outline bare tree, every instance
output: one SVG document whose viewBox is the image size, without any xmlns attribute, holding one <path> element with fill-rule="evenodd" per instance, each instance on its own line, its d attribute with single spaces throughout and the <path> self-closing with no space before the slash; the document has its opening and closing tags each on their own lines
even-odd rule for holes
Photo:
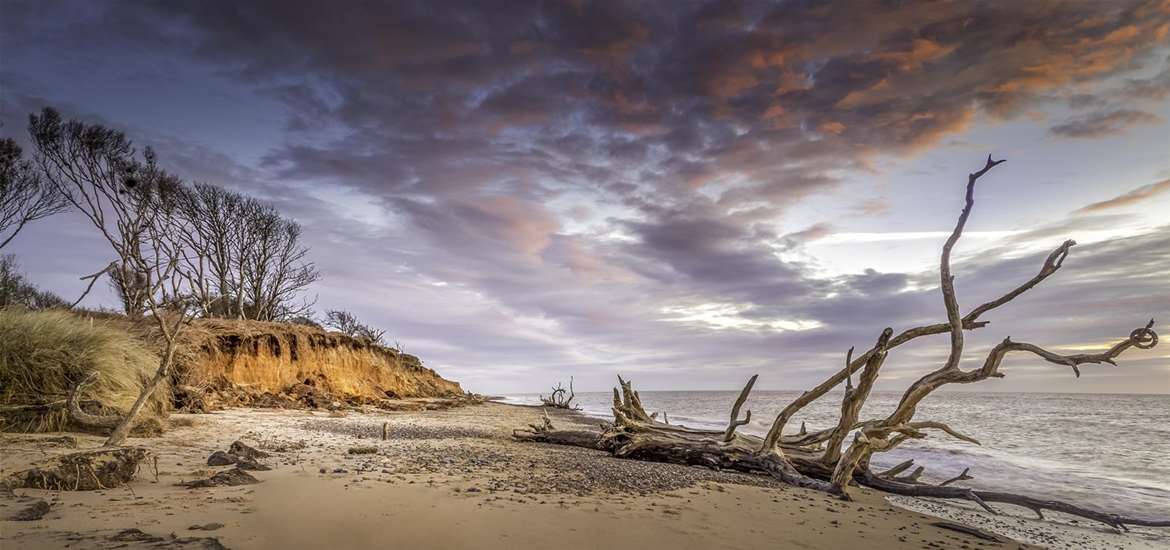
<svg viewBox="0 0 1170 550">
<path fill-rule="evenodd" d="M 22 149 L 12 138 L 0 139 L 0 250 L 9 244 L 28 223 L 68 209 L 68 202 L 58 189 L 44 179 L 33 162 L 24 158 Z"/>
<path fill-rule="evenodd" d="M 119 420 L 102 424 L 115 426 L 104 446 L 118 446 L 126 439 L 141 408 L 169 375 L 172 367 L 180 333 L 190 316 L 184 298 L 184 276 L 180 275 L 184 251 L 172 237 L 181 222 L 169 206 L 169 197 L 182 185 L 177 179 L 158 168 L 154 153 L 147 148 L 140 157 L 123 133 L 97 125 L 90 125 L 77 121 L 64 122 L 56 111 L 46 108 L 40 115 L 30 115 L 29 131 L 37 152 L 36 160 L 48 179 L 67 199 L 75 209 L 85 215 L 110 246 L 117 259 L 92 277 L 95 282 L 102 273 L 108 273 L 122 293 L 128 315 L 135 316 L 148 312 L 161 335 L 163 346 L 157 371 L 145 383 L 137 400 Z"/>
<path fill-rule="evenodd" d="M 70 304 L 57 295 L 47 291 L 40 290 L 26 280 L 19 270 L 15 255 L 0 255 L 0 308 L 11 306 L 19 306 L 34 310 L 57 308 L 68 308 Z"/>
<path fill-rule="evenodd" d="M 320 277 L 314 265 L 306 260 L 308 250 L 300 243 L 301 231 L 299 224 L 283 218 L 271 207 L 257 205 L 248 219 L 250 232 L 256 239 L 242 259 L 244 278 L 241 282 L 243 293 L 252 310 L 250 317 L 259 320 L 276 320 L 298 316 L 309 310 L 313 304 L 308 301 L 296 301 L 301 292 Z"/>
<path fill-rule="evenodd" d="M 312 302 L 299 298 L 307 287 L 320 278 L 315 266 L 307 260 L 308 250 L 302 243 L 300 226 L 258 200 L 209 184 L 197 183 L 177 195 L 176 206 L 179 218 L 184 222 L 176 235 L 189 251 L 185 258 L 192 295 L 203 315 L 262 320 L 282 320 L 302 315 L 310 309 Z"/>
<path fill-rule="evenodd" d="M 971 500 L 994 514 L 991 503 L 1006 503 L 1030 509 L 1042 517 L 1043 510 L 1052 510 L 1101 522 L 1121 531 L 1127 525 L 1170 526 L 1170 520 L 1150 520 L 1110 514 L 1061 501 L 1044 500 L 1017 494 L 960 487 L 954 484 L 971 479 L 969 468 L 939 484 L 921 482 L 922 466 L 907 475 L 899 475 L 914 465 L 911 460 L 883 472 L 873 472 L 869 462 L 874 454 L 891 450 L 907 440 L 923 438 L 930 429 L 978 445 L 978 441 L 939 421 L 914 419 L 918 404 L 935 390 L 947 384 L 967 384 L 1005 376 L 999 369 L 1008 353 L 1026 352 L 1080 375 L 1080 367 L 1087 364 L 1115 364 L 1115 359 L 1131 348 L 1150 349 L 1159 342 L 1151 321 L 1110 347 L 1099 352 L 1065 355 L 1007 338 L 990 350 L 981 367 L 968 370 L 960 368 L 965 331 L 986 327 L 980 316 L 1004 305 L 1057 272 L 1075 242 L 1067 240 L 1050 253 L 1037 275 L 995 300 L 980 305 L 961 315 L 950 265 L 951 250 L 958 241 L 973 207 L 976 181 L 1002 162 L 988 158 L 983 168 L 968 177 L 964 206 L 954 230 L 943 246 L 940 263 L 940 285 L 947 322 L 910 328 L 896 335 L 889 327 L 882 331 L 871 348 L 856 357 L 850 348 L 843 368 L 787 405 L 775 418 L 767 435 L 761 438 L 734 432 L 743 423 L 737 415 L 757 378 L 752 376 L 736 401 L 726 431 L 699 430 L 659 422 L 647 414 L 630 382 L 620 379 L 613 396 L 614 424 L 592 441 L 584 442 L 579 432 L 560 432 L 547 425 L 514 432 L 517 439 L 603 448 L 620 457 L 697 465 L 766 474 L 791 484 L 824 491 L 849 499 L 849 485 L 856 483 L 903 495 Z M 950 351 L 944 364 L 911 384 L 892 413 L 885 417 L 861 421 L 858 416 L 891 349 L 922 336 L 949 334 Z M 837 423 L 824 430 L 809 432 L 802 424 L 799 434 L 783 434 L 786 424 L 802 409 L 844 382 L 846 386 Z M 851 377 L 860 370 L 859 381 L 855 386 Z"/>
<path fill-rule="evenodd" d="M 367 340 L 376 344 L 383 345 L 385 330 L 376 329 L 359 321 L 355 315 L 350 312 L 342 310 L 327 310 L 324 322 L 324 326 L 352 337 Z"/>
</svg>

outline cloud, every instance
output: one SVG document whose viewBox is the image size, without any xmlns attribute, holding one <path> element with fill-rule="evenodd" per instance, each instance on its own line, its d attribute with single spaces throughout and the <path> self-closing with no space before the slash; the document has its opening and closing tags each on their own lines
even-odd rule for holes
<svg viewBox="0 0 1170 550">
<path fill-rule="evenodd" d="M 1085 206 L 1077 210 L 1075 213 L 1082 214 L 1098 212 L 1100 211 L 1128 206 L 1142 202 L 1160 194 L 1170 191 L 1170 180 L 1164 180 L 1157 182 L 1142 186 L 1107 200 L 1096 202 Z"/>
<path fill-rule="evenodd" d="M 1060 124 L 1053 126 L 1048 130 L 1050 134 L 1067 138 L 1099 138 L 1123 133 L 1133 126 L 1151 124 L 1161 121 L 1160 117 L 1141 111 L 1129 109 L 1119 109 L 1115 110 L 1098 112 L 1072 119 Z"/>
<path fill-rule="evenodd" d="M 67 74 L 101 74 L 151 85 L 182 77 L 208 91 L 159 113 L 131 104 L 122 107 L 144 118 L 172 116 L 191 126 L 223 118 L 222 88 L 253 95 L 263 115 L 228 122 L 227 133 L 269 123 L 274 129 L 248 151 L 216 151 L 212 144 L 152 135 L 163 160 L 189 176 L 225 183 L 276 202 L 305 225 L 316 263 L 325 270 L 321 302 L 355 307 L 471 388 L 532 387 L 533 369 L 552 379 L 563 373 L 598 388 L 618 369 L 687 374 L 659 377 L 700 387 L 722 384 L 729 372 L 773 368 L 783 352 L 786 387 L 806 386 L 849 345 L 870 343 L 885 324 L 901 327 L 942 318 L 931 274 L 867 272 L 825 276 L 809 257 L 779 253 L 814 240 L 851 239 L 879 250 L 891 239 L 942 239 L 937 227 L 913 227 L 898 219 L 885 235 L 847 219 L 803 218 L 808 200 L 877 174 L 892 160 L 921 154 L 988 120 L 1016 120 L 1049 104 L 1107 107 L 1098 90 L 1121 84 L 1132 97 L 1157 98 L 1162 76 L 1142 69 L 1162 62 L 1170 5 L 1154 1 L 1086 2 L 695 2 L 691 3 L 513 2 L 506 11 L 484 2 L 376 3 L 361 10 L 326 10 L 307 0 L 265 2 L 8 2 L 1 30 L 6 100 L 39 81 L 75 90 Z M 1003 281 L 1033 276 L 1037 258 L 1010 234 L 974 239 L 982 251 L 1000 237 L 1009 266 L 967 263 L 959 273 L 965 301 L 1002 291 Z M 1053 134 L 1101 135 L 1140 123 L 1143 112 L 1102 111 Z M 1069 315 L 1130 289 L 1120 279 L 1059 294 Z M 850 196 L 855 211 L 871 217 L 915 199 L 909 189 L 890 189 L 891 199 Z M 1167 266 L 1140 246 L 1160 246 L 1157 233 L 1109 245 L 1147 258 L 1135 278 Z M 1095 322 L 1082 316 L 1057 322 L 1082 342 Z M 1093 263 L 1109 247 L 1095 244 L 1077 248 L 1077 262 Z M 95 85 L 95 105 L 134 103 L 137 97 L 101 96 Z M 929 355 L 910 353 L 902 369 L 929 366 Z M 1061 331 L 1040 327 L 1043 340 L 1064 341 Z M 1024 308 L 1042 317 L 1041 301 Z"/>
</svg>

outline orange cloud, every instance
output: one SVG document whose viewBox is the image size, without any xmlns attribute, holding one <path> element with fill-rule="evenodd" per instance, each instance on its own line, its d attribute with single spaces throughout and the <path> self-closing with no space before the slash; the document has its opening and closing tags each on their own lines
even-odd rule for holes
<svg viewBox="0 0 1170 550">
<path fill-rule="evenodd" d="M 1170 191 L 1170 179 L 1138 187 L 1128 192 L 1110 199 L 1093 203 L 1079 209 L 1074 213 L 1079 214 L 1084 214 L 1133 205 L 1149 199 L 1160 194 Z"/>
</svg>

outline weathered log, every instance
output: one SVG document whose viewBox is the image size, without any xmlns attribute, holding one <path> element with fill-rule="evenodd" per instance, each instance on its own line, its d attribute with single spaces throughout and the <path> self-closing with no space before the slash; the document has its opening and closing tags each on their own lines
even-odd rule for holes
<svg viewBox="0 0 1170 550">
<path fill-rule="evenodd" d="M 1127 525 L 1137 526 L 1170 527 L 1170 519 L 1154 520 L 1117 515 L 1103 512 L 1061 501 L 1041 499 L 1013 493 L 977 490 L 957 487 L 904 483 L 879 477 L 865 472 L 860 480 L 863 484 L 891 493 L 908 496 L 964 500 L 972 500 L 987 509 L 989 503 L 1005 503 L 1029 509 L 1043 519 L 1042 511 L 1049 510 L 1100 522 L 1119 530 L 1126 530 Z"/>
<path fill-rule="evenodd" d="M 530 429 L 519 429 L 513 430 L 513 437 L 518 440 L 582 447 L 592 449 L 604 449 L 600 439 L 600 433 L 583 430 L 556 430 L 546 411 L 543 416 L 541 424 L 529 424 Z"/>
</svg>

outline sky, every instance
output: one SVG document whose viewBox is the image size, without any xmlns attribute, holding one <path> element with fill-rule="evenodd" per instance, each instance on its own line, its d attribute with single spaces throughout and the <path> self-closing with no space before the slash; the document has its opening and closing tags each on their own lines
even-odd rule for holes
<svg viewBox="0 0 1170 550">
<path fill-rule="evenodd" d="M 808 389 L 839 368 L 850 345 L 866 350 L 885 326 L 898 330 L 946 319 L 938 283 L 938 253 L 961 208 L 967 177 L 990 155 L 1008 160 L 978 182 L 975 208 L 953 263 L 962 310 L 999 296 L 1037 273 L 1047 253 L 1069 238 L 1078 240 L 1060 272 L 1032 291 L 983 318 L 992 324 L 969 334 L 964 367 L 974 367 L 1005 336 L 1069 354 L 1106 347 L 1152 318 L 1170 321 L 1170 0 L 959 2 L 952 1 L 606 2 L 573 1 L 324 3 L 304 0 L 170 2 L 0 1 L 0 134 L 24 140 L 28 114 L 52 105 L 67 116 L 122 129 L 139 145 L 155 147 L 162 166 L 191 181 L 214 183 L 259 197 L 303 225 L 311 259 L 324 276 L 311 290 L 319 310 L 346 309 L 387 331 L 388 339 L 470 390 L 482 393 L 536 392 L 573 375 L 578 391 L 609 389 L 619 373 L 646 390 L 738 389 L 751 374 L 760 374 L 758 389 Z M 1170 346 L 1127 352 L 1117 366 L 1087 366 L 1082 377 L 1029 356 L 1011 356 L 1001 369 L 1007 376 L 968 390 L 1170 393 Z M 34 283 L 70 298 L 84 290 L 78 278 L 108 264 L 111 254 L 78 213 L 67 213 L 30 225 L 8 248 Z M 936 335 L 891 351 L 877 388 L 895 391 L 946 361 L 947 338 Z M 114 305 L 107 291 L 87 299 L 86 306 Z"/>
</svg>

